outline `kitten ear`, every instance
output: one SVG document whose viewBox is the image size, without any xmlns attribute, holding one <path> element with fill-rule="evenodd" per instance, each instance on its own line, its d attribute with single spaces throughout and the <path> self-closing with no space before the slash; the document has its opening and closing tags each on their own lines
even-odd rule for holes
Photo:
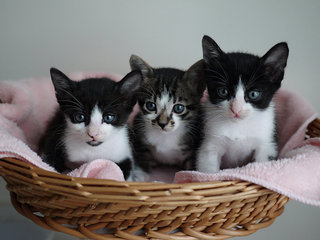
<svg viewBox="0 0 320 240">
<path fill-rule="evenodd" d="M 287 64 L 288 54 L 289 54 L 289 50 L 288 46 L 286 42 L 281 42 L 272 47 L 261 59 L 262 63 L 264 66 L 265 70 L 264 70 L 266 75 L 269 76 L 270 80 L 274 82 L 279 82 L 283 79 L 284 71 L 285 68 Z"/>
<path fill-rule="evenodd" d="M 144 61 L 143 59 L 135 55 L 131 55 L 130 60 L 129 59 L 131 70 L 137 70 L 141 71 L 143 78 L 147 78 L 152 76 L 153 75 L 153 71 L 151 66 Z"/>
<path fill-rule="evenodd" d="M 183 77 L 186 81 L 190 89 L 195 89 L 197 92 L 197 94 L 202 94 L 204 91 L 206 87 L 205 79 L 204 78 L 204 71 L 205 65 L 203 60 L 199 60 L 199 61 L 193 64 L 185 73 Z"/>
<path fill-rule="evenodd" d="M 130 99 L 135 95 L 137 91 L 140 87 L 141 81 L 142 81 L 142 77 L 140 71 L 132 71 L 126 75 L 118 84 L 121 96 L 122 95 L 126 97 L 124 98 Z"/>
<path fill-rule="evenodd" d="M 203 36 L 202 40 L 203 58 L 206 63 L 208 64 L 212 58 L 220 58 L 223 54 L 224 53 L 213 39 L 206 35 Z"/>
<path fill-rule="evenodd" d="M 50 71 L 51 78 L 56 92 L 56 94 L 58 94 L 62 93 L 63 90 L 68 89 L 71 87 L 72 81 L 63 73 L 59 70 L 55 68 L 51 68 Z"/>
</svg>

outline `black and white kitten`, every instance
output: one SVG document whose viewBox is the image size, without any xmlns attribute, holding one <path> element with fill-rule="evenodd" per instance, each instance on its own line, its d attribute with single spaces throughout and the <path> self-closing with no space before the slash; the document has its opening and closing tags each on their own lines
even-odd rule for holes
<svg viewBox="0 0 320 240">
<path fill-rule="evenodd" d="M 59 107 L 53 119 L 49 124 L 46 132 L 40 143 L 40 151 L 45 161 L 51 165 L 59 172 L 64 172 L 75 168 L 86 162 L 101 158 L 111 160 L 118 164 L 124 174 L 125 179 L 129 178 L 131 171 L 133 162 L 132 153 L 129 141 L 129 134 L 127 126 L 127 120 L 136 102 L 135 92 L 139 89 L 141 80 L 141 75 L 137 70 L 126 75 L 119 83 L 106 78 L 92 78 L 83 80 L 79 82 L 70 80 L 65 74 L 54 68 L 50 70 L 52 81 L 54 86 Z"/>
<path fill-rule="evenodd" d="M 205 136 L 197 158 L 197 170 L 202 172 L 213 173 L 219 171 L 219 169 L 241 166 L 251 161 L 261 162 L 276 158 L 278 153 L 277 147 L 275 113 L 273 98 L 274 95 L 279 88 L 283 79 L 289 51 L 287 44 L 284 42 L 279 43 L 274 46 L 262 57 L 255 56 L 251 54 L 241 53 L 226 53 L 222 51 L 214 40 L 205 35 L 202 40 L 203 53 L 203 57 L 206 67 L 205 72 L 208 94 L 208 100 L 205 106 Z"/>
<path fill-rule="evenodd" d="M 132 55 L 130 59 L 131 70 L 140 70 L 143 77 L 138 97 L 138 101 L 141 111 L 135 118 L 133 127 L 134 135 L 133 139 L 134 153 L 134 158 L 137 166 L 147 174 L 154 167 L 160 165 L 177 165 L 179 169 L 188 168 L 195 164 L 195 153 L 199 146 L 202 135 L 202 118 L 200 104 L 200 100 L 205 89 L 205 83 L 203 77 L 203 71 L 204 65 L 202 60 L 196 63 L 186 71 L 170 68 L 152 68 L 143 60 L 139 56 Z"/>
</svg>

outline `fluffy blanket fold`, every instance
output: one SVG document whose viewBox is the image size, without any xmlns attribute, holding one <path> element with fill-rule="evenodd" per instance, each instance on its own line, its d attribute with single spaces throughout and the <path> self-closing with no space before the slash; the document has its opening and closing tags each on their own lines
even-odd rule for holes
<svg viewBox="0 0 320 240">
<path fill-rule="evenodd" d="M 180 183 L 201 181 L 230 180 L 240 179 L 255 183 L 307 204 L 320 206 L 320 138 L 305 140 L 305 131 L 309 123 L 318 116 L 314 109 L 300 96 L 289 91 L 280 89 L 275 97 L 277 122 L 279 130 L 279 144 L 280 154 L 278 160 L 262 163 L 252 163 L 240 168 L 223 170 L 215 174 L 207 174 L 191 171 L 177 172 L 158 171 L 153 174 L 153 180 L 171 182 Z M 38 141 L 45 129 L 47 123 L 54 113 L 57 105 L 52 84 L 50 78 L 39 78 L 35 79 L 25 79 L 17 81 L 0 81 L 0 88 L 0 143 L 0 158 L 13 157 L 50 171 L 56 171 L 42 160 L 36 153 Z M 111 161 L 104 159 L 98 159 L 84 165 L 68 174 L 74 177 L 84 177 L 108 179 L 123 181 L 123 175 L 119 167 Z M 80 80 L 87 77 L 98 76 L 106 76 L 117 81 L 121 78 L 117 75 L 103 74 L 79 74 L 70 75 L 71 79 Z M 131 118 L 136 114 L 136 107 Z"/>
</svg>

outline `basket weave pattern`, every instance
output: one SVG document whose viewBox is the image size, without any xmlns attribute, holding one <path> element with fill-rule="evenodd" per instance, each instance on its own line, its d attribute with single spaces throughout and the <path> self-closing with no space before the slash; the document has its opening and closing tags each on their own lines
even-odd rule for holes
<svg viewBox="0 0 320 240">
<path fill-rule="evenodd" d="M 134 240 L 157 239 L 174 239 L 185 240 L 208 239 L 213 240 L 224 239 L 236 236 L 245 236 L 253 233 L 259 229 L 271 225 L 277 216 L 283 212 L 284 206 L 288 201 L 288 197 L 282 195 L 255 184 L 244 181 L 220 181 L 200 183 L 174 184 L 134 182 L 119 182 L 108 180 L 77 178 L 47 171 L 13 158 L 0 159 L 0 174 L 7 183 L 7 188 L 10 192 L 12 204 L 18 212 L 43 227 L 52 230 L 63 232 L 80 238 L 103 239 L 123 239 Z M 320 120 L 318 119 L 309 125 L 306 137 L 320 137 Z"/>
</svg>

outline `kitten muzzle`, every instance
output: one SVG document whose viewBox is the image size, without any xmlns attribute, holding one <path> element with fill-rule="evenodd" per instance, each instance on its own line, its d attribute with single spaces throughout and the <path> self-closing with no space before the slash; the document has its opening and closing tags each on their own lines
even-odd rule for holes
<svg viewBox="0 0 320 240">
<path fill-rule="evenodd" d="M 157 125 L 164 131 L 168 130 L 166 128 L 169 124 L 171 119 L 166 115 L 167 114 L 162 113 L 157 117 L 156 121 Z"/>
</svg>

